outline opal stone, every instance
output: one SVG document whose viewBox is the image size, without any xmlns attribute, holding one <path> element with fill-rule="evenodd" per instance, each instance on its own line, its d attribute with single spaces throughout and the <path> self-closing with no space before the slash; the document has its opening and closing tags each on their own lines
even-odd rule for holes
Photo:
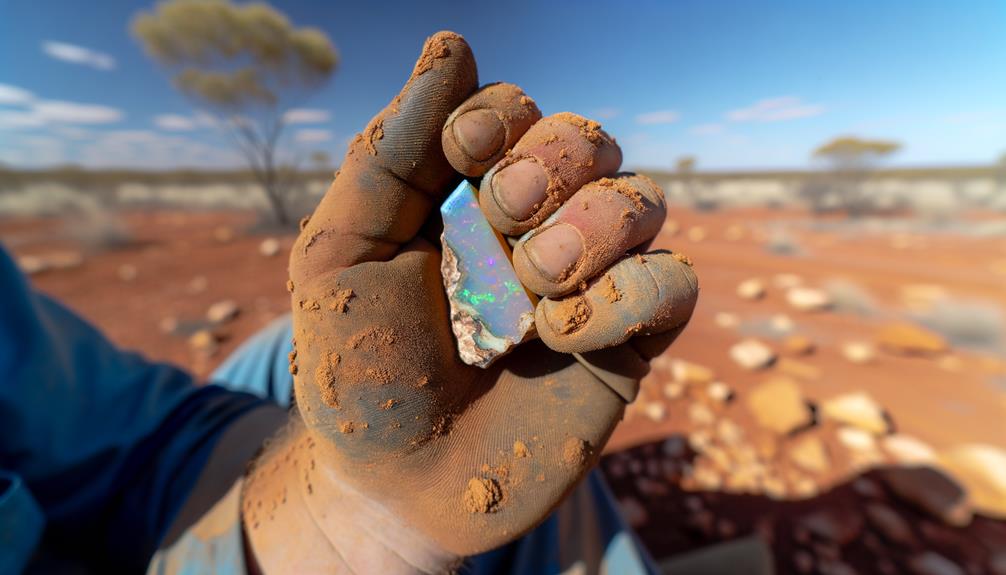
<svg viewBox="0 0 1006 575">
<path fill-rule="evenodd" d="M 534 314 L 535 302 L 518 280 L 510 260 L 511 250 L 503 237 L 491 227 L 480 209 L 476 188 L 464 180 L 441 206 L 444 228 L 442 236 L 443 254 L 441 268 L 444 283 L 450 306 L 452 329 L 457 341 L 460 357 L 466 363 L 484 368 L 534 333 Z"/>
</svg>

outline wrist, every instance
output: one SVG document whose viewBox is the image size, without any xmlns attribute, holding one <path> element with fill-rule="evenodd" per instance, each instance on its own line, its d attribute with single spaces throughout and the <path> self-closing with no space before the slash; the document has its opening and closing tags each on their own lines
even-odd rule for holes
<svg viewBox="0 0 1006 575">
<path fill-rule="evenodd" d="M 242 498 L 242 519 L 249 548 L 249 559 L 258 564 L 263 573 L 329 571 L 366 573 L 373 572 L 412 574 L 449 572 L 459 564 L 461 558 L 442 549 L 376 501 L 370 499 L 344 481 L 324 453 L 323 440 L 298 423 L 259 459 L 247 480 Z"/>
</svg>

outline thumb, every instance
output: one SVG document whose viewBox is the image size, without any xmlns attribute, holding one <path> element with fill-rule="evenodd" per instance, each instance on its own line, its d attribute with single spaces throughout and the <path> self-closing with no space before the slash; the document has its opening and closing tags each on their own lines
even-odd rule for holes
<svg viewBox="0 0 1006 575">
<path fill-rule="evenodd" d="M 365 130 L 354 139 L 334 181 L 314 213 L 303 226 L 291 255 L 291 280 L 299 286 L 324 273 L 363 262 L 389 259 L 418 233 L 428 215 L 457 176 L 444 155 L 441 144 L 441 131 L 447 118 L 478 86 L 476 65 L 470 47 L 461 36 L 452 32 L 439 32 L 428 39 L 408 81 L 392 102 L 372 119 Z"/>
</svg>

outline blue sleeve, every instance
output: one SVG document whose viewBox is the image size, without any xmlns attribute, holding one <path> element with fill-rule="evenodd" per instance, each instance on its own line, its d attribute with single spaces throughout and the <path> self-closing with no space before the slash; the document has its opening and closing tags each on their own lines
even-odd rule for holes
<svg viewBox="0 0 1006 575">
<path fill-rule="evenodd" d="M 98 331 L 50 298 L 33 291 L 6 252 L 0 247 L 0 469 L 20 477 L 41 508 L 46 522 L 45 543 L 102 571 L 143 570 L 197 478 L 216 440 L 231 422 L 264 402 L 260 399 L 214 386 L 196 387 L 188 374 L 172 366 L 148 362 L 137 354 L 117 350 Z"/>
</svg>

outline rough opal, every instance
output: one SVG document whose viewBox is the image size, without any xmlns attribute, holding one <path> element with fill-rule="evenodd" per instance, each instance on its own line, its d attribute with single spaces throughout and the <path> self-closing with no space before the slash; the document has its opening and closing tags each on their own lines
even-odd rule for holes
<svg viewBox="0 0 1006 575">
<path fill-rule="evenodd" d="M 441 270 L 450 306 L 452 329 L 457 341 L 460 356 L 466 364 L 485 367 L 533 334 L 534 326 L 534 301 L 518 280 L 510 260 L 510 250 L 503 237 L 494 230 L 485 218 L 480 208 L 476 189 L 464 180 L 440 207 L 445 227 L 442 236 L 443 253 Z"/>
</svg>

